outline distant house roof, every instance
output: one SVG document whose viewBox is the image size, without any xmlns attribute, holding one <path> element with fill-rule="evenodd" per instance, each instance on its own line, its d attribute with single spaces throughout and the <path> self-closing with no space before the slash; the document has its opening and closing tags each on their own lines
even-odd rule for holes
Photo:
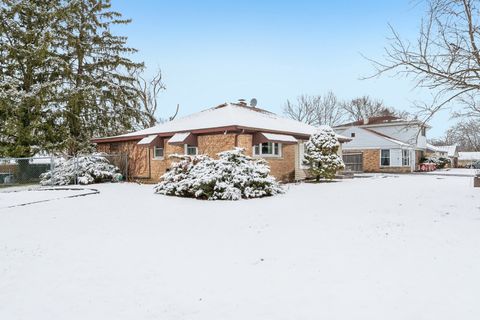
<svg viewBox="0 0 480 320">
<path fill-rule="evenodd" d="M 446 153 L 442 150 L 441 150 L 435 146 L 431 144 L 427 143 L 426 147 L 427 151 L 435 152 L 439 152 Z"/>
<path fill-rule="evenodd" d="M 402 146 L 409 146 L 409 144 L 403 142 L 397 139 L 391 137 L 382 133 L 378 132 L 377 131 L 366 128 L 362 128 L 362 129 L 372 133 L 385 139 L 391 142 L 398 144 Z"/>
<path fill-rule="evenodd" d="M 386 125 L 409 124 L 424 124 L 418 120 L 409 120 L 397 117 L 397 116 L 388 115 L 386 116 L 379 116 L 371 117 L 367 119 L 362 119 L 355 121 L 339 125 L 334 128 L 348 127 L 355 126 L 371 126 Z M 429 127 L 428 124 L 424 126 Z"/>
<path fill-rule="evenodd" d="M 474 161 L 479 160 L 480 160 L 480 152 L 459 152 L 459 156 L 458 160 Z"/>
<path fill-rule="evenodd" d="M 352 122 L 339 125 L 339 127 L 348 126 L 357 126 L 369 124 L 377 124 L 393 122 L 393 121 L 397 122 L 400 120 L 404 121 L 398 117 L 394 116 L 379 116 L 375 117 L 371 117 L 366 120 L 362 119 Z"/>
<path fill-rule="evenodd" d="M 177 133 L 186 132 L 190 132 L 194 134 L 211 132 L 212 130 L 223 131 L 243 130 L 250 131 L 261 131 L 269 133 L 288 134 L 296 136 L 303 136 L 307 137 L 314 133 L 318 128 L 298 121 L 282 117 L 266 110 L 250 107 L 240 103 L 225 103 L 215 107 L 211 108 L 146 129 L 117 136 L 93 139 L 93 142 L 99 142 L 118 141 L 140 139 L 147 136 L 155 134 L 166 136 L 171 136 Z M 349 141 L 352 139 L 338 135 L 339 140 L 344 141 Z"/>
<path fill-rule="evenodd" d="M 442 152 L 446 152 L 449 158 L 450 157 L 454 157 L 458 156 L 457 147 L 457 145 L 452 145 L 448 146 L 434 146 L 436 147 L 438 151 Z"/>
</svg>

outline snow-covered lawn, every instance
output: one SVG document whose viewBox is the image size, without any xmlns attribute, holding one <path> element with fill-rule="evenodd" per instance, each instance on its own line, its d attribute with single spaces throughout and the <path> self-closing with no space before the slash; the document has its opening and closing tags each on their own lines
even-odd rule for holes
<svg viewBox="0 0 480 320">
<path fill-rule="evenodd" d="M 434 171 L 426 172 L 422 172 L 422 174 L 441 175 L 445 175 L 464 176 L 475 176 L 477 171 L 479 171 L 480 173 L 480 170 L 461 168 L 447 168 L 445 169 L 438 169 Z"/>
<path fill-rule="evenodd" d="M 133 184 L 109 184 L 93 186 L 102 192 L 97 195 L 52 201 L 8 209 L 0 209 L 0 319 L 250 319 L 408 319 L 423 320 L 480 319 L 480 189 L 473 189 L 473 178 L 418 175 L 402 175 L 348 180 L 336 183 L 291 185 L 286 194 L 270 198 L 232 202 L 213 202 L 176 198 L 153 194 L 152 187 Z"/>
</svg>

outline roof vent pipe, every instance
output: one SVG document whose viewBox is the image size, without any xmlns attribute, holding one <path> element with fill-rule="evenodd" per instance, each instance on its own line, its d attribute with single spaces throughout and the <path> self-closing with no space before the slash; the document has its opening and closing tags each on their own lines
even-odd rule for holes
<svg viewBox="0 0 480 320">
<path fill-rule="evenodd" d="M 245 99 L 238 99 L 239 104 L 242 105 L 246 106 L 247 104 Z"/>
</svg>

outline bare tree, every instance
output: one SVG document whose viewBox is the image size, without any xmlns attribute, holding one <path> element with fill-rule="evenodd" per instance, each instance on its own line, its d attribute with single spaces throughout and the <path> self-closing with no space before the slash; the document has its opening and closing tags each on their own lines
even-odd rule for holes
<svg viewBox="0 0 480 320">
<path fill-rule="evenodd" d="M 341 106 L 339 100 L 332 91 L 323 96 L 319 95 L 302 95 L 297 98 L 296 104 L 292 103 L 288 100 L 287 101 L 284 108 L 284 114 L 293 119 L 299 121 L 304 122 L 308 124 L 317 126 L 324 125 L 334 126 L 340 124 L 344 118 L 345 113 Z"/>
<path fill-rule="evenodd" d="M 414 43 L 402 39 L 392 26 L 390 26 L 392 34 L 389 45 L 385 50 L 386 54 L 383 62 L 369 59 L 376 67 L 375 77 L 391 71 L 396 75 L 410 77 L 415 81 L 416 86 L 430 89 L 435 93 L 431 103 L 424 103 L 420 105 L 419 115 L 423 116 L 425 122 L 429 120 L 434 114 L 454 100 L 460 103 L 451 106 L 457 110 L 457 115 L 465 115 L 480 114 L 478 103 L 480 84 L 480 52 L 478 46 L 480 39 L 480 2 L 473 0 L 428 0 L 426 17 L 422 19 L 418 37 Z"/>
<path fill-rule="evenodd" d="M 297 99 L 296 104 L 289 101 L 288 99 L 283 110 L 284 114 L 292 119 L 312 125 L 316 124 L 315 123 L 314 114 L 314 109 L 318 106 L 319 102 L 318 96 L 311 96 L 305 95 L 300 95 Z"/>
<path fill-rule="evenodd" d="M 460 122 L 451 128 L 447 131 L 446 136 L 444 140 L 446 144 L 457 144 L 460 150 L 467 151 L 480 151 L 480 120 L 474 119 L 469 120 Z"/>
<path fill-rule="evenodd" d="M 315 109 L 314 113 L 314 117 L 316 120 L 316 125 L 324 125 L 335 126 L 341 124 L 345 119 L 345 111 L 342 107 L 340 102 L 336 96 L 333 92 L 329 91 L 326 95 L 319 97 L 319 103 L 318 108 Z"/>
<path fill-rule="evenodd" d="M 147 80 L 143 75 L 143 69 L 138 69 L 131 72 L 135 81 L 134 85 L 137 93 L 138 102 L 143 114 L 142 125 L 144 128 L 151 127 L 166 120 L 162 118 L 157 117 L 158 105 L 158 98 L 160 93 L 166 89 L 166 87 L 162 80 L 162 73 L 159 68 L 152 78 Z M 173 116 L 169 117 L 168 120 L 173 120 L 178 113 L 179 105 L 177 104 L 176 110 Z"/>
<path fill-rule="evenodd" d="M 345 111 L 349 119 L 350 120 L 354 121 L 380 116 L 385 116 L 389 115 L 396 116 L 397 114 L 393 109 L 387 108 L 381 100 L 375 100 L 367 96 L 363 96 L 351 100 L 347 102 L 342 103 L 342 107 Z"/>
</svg>

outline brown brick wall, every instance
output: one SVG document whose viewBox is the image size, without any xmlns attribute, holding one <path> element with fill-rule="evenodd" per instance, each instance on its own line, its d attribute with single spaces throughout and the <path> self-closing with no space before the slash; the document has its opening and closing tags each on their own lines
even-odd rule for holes
<svg viewBox="0 0 480 320">
<path fill-rule="evenodd" d="M 213 135 L 208 135 L 198 136 L 198 150 L 199 154 L 204 154 L 208 155 L 213 158 L 218 158 L 217 154 L 223 151 L 230 150 L 235 147 L 235 134 L 217 134 Z"/>
<path fill-rule="evenodd" d="M 149 150 L 145 147 L 136 145 L 139 140 L 135 140 L 118 143 L 118 152 L 128 153 L 129 169 L 129 175 L 134 180 L 140 179 L 147 182 L 157 182 L 169 167 L 174 159 L 169 159 L 169 155 L 176 154 L 184 154 L 184 150 L 183 146 L 177 146 L 168 144 L 168 139 L 164 143 L 164 159 L 154 159 L 153 146 Z M 253 156 L 252 138 L 252 134 L 231 134 L 219 134 L 198 136 L 198 148 L 200 154 L 206 154 L 217 159 L 217 153 L 232 149 L 236 146 L 244 148 L 247 155 Z M 295 145 L 282 145 L 282 158 L 266 158 L 271 168 L 271 174 L 281 181 L 289 181 L 293 180 L 295 171 Z M 111 153 L 110 143 L 101 143 L 97 145 L 97 151 Z M 148 156 L 150 159 L 150 168 L 149 165 Z M 150 180 L 148 178 L 150 173 Z"/>
<path fill-rule="evenodd" d="M 253 138 L 252 134 L 239 134 L 237 137 L 237 147 L 240 147 L 245 149 L 245 154 L 249 156 L 252 156 L 253 154 L 253 148 L 252 144 Z"/>
<path fill-rule="evenodd" d="M 366 149 L 362 150 L 352 150 L 344 151 L 343 154 L 354 153 L 363 153 L 363 172 L 372 172 L 395 173 L 406 173 L 411 172 L 410 166 L 402 167 L 380 167 L 380 149 Z"/>
<path fill-rule="evenodd" d="M 364 172 L 379 172 L 380 170 L 380 150 L 376 149 L 372 150 L 363 150 L 363 166 Z"/>
<path fill-rule="evenodd" d="M 269 164 L 271 169 L 271 173 L 277 180 L 282 181 L 293 181 L 295 176 L 295 149 L 296 145 L 292 144 L 287 145 L 282 145 L 282 158 L 265 158 Z"/>
</svg>

